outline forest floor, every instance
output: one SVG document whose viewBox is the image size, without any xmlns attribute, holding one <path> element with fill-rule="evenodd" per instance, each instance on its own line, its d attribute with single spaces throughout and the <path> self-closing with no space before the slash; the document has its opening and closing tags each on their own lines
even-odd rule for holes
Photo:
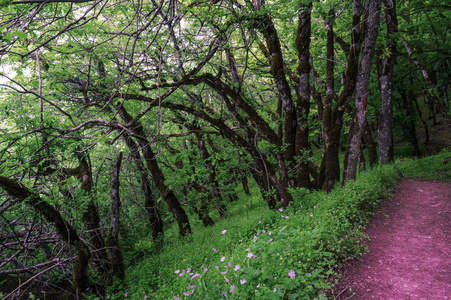
<svg viewBox="0 0 451 300">
<path fill-rule="evenodd" d="M 392 198 L 385 201 L 373 217 L 365 231 L 371 240 L 367 244 L 369 251 L 358 260 L 352 261 L 345 265 L 342 271 L 343 276 L 336 288 L 334 298 L 338 300 L 394 299 L 399 300 L 410 299 L 420 300 L 451 299 L 451 247 L 450 243 L 451 223 L 451 183 L 407 179 L 400 182 Z"/>
</svg>

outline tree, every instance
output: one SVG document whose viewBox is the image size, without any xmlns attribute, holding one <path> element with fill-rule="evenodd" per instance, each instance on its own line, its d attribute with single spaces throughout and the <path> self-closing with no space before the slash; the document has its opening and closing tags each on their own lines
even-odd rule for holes
<svg viewBox="0 0 451 300">
<path fill-rule="evenodd" d="M 385 18 L 387 30 L 386 37 L 387 42 L 385 51 L 386 53 L 382 65 L 380 85 L 381 97 L 381 112 L 378 133 L 378 137 L 379 157 L 381 164 L 386 164 L 394 161 L 393 138 L 393 73 L 396 57 L 396 44 L 395 35 L 398 31 L 398 25 L 396 11 L 396 0 L 391 1 L 384 1 L 385 7 Z"/>
<path fill-rule="evenodd" d="M 359 72 L 356 85 L 355 106 L 355 116 L 352 129 L 351 127 L 351 137 L 346 154 L 344 165 L 343 180 L 345 182 L 349 180 L 355 180 L 356 176 L 357 163 L 360 151 L 361 140 L 366 119 L 368 99 L 368 89 L 370 73 L 374 55 L 379 28 L 381 1 L 379 0 L 371 0 L 369 3 L 368 22 L 367 20 L 368 31 L 365 37 L 365 40 Z"/>
</svg>

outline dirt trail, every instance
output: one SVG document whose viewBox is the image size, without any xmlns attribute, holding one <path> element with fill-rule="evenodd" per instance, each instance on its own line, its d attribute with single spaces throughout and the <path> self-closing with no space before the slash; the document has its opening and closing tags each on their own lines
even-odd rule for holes
<svg viewBox="0 0 451 300">
<path fill-rule="evenodd" d="M 351 262 L 346 269 L 336 292 L 336 299 L 367 300 L 365 299 L 398 300 L 410 299 L 415 300 L 425 299 L 429 300 L 442 299 L 451 299 L 451 248 L 450 244 L 451 222 L 451 183 L 412 180 L 412 179 L 401 181 L 396 192 L 391 199 L 387 201 L 375 215 L 366 230 L 371 241 L 367 243 L 369 252 L 358 261 Z"/>
</svg>

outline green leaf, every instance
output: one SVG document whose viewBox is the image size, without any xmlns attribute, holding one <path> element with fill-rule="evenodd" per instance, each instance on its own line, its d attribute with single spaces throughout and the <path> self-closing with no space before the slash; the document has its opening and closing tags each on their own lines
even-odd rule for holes
<svg viewBox="0 0 451 300">
<path fill-rule="evenodd" d="M 4 41 L 9 44 L 10 42 L 11 44 L 12 36 L 12 32 L 9 31 L 3 38 Z"/>
<path fill-rule="evenodd" d="M 20 39 L 19 40 L 23 41 L 27 39 L 27 33 L 20 31 L 15 31 L 14 34 L 16 36 Z"/>
</svg>

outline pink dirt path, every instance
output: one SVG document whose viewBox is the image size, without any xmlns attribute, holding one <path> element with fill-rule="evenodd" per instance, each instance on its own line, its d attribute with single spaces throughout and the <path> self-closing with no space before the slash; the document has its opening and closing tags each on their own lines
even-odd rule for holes
<svg viewBox="0 0 451 300">
<path fill-rule="evenodd" d="M 367 242 L 369 252 L 358 261 L 351 262 L 345 269 L 343 277 L 335 293 L 337 299 L 367 300 L 365 299 L 398 300 L 408 299 L 419 300 L 451 299 L 451 250 L 450 243 L 451 221 L 451 183 L 413 180 L 408 178 L 400 183 L 396 192 L 391 199 L 384 203 L 375 215 L 365 231 L 372 241 Z"/>
</svg>

